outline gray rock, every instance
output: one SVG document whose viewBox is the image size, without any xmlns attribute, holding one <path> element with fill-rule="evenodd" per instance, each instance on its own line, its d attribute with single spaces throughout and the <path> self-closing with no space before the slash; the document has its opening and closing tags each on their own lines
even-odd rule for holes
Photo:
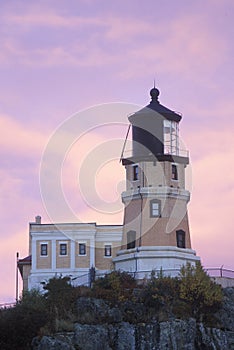
<svg viewBox="0 0 234 350">
<path fill-rule="evenodd" d="M 231 288 L 227 288 L 223 289 L 224 297 L 224 299 L 222 305 L 222 309 L 221 309 L 217 312 L 215 316 L 219 320 L 220 324 L 220 326 L 227 330 L 234 332 L 234 289 L 232 286 Z"/>
<path fill-rule="evenodd" d="M 168 322 L 164 322 L 160 323 L 160 329 L 159 350 L 178 350 L 182 349 L 187 350 L 194 350 L 195 348 L 194 346 L 196 334 L 196 322 L 193 318 L 186 321 L 184 320 L 175 320 Z"/>
<path fill-rule="evenodd" d="M 104 325 L 87 325 L 75 324 L 75 333 L 73 339 L 73 344 L 81 350 L 101 350 L 99 349 L 112 350 L 109 346 L 109 340 L 108 327 Z"/>
<path fill-rule="evenodd" d="M 32 342 L 32 346 L 33 350 L 75 350 L 75 349 L 68 339 L 64 336 L 60 336 L 58 335 L 54 337 L 44 336 L 43 336 L 39 343 L 40 344 L 36 344 L 36 340 Z"/>
<path fill-rule="evenodd" d="M 159 347 L 160 331 L 160 327 L 159 323 L 155 322 L 154 323 L 148 324 L 143 323 L 139 324 L 136 328 L 136 349 L 143 350 L 157 350 Z"/>
<path fill-rule="evenodd" d="M 205 327 L 203 323 L 196 324 L 196 322 L 193 318 L 186 320 L 176 319 L 169 321 L 160 323 L 153 320 L 152 315 L 147 318 L 147 310 L 144 305 L 128 302 L 122 303 L 120 308 L 114 307 L 110 307 L 104 300 L 92 298 L 79 298 L 77 302 L 78 323 L 74 324 L 75 332 L 68 334 L 69 333 L 58 334 L 51 337 L 34 338 L 32 345 L 32 350 L 53 350 L 57 349 L 66 350 L 133 350 L 234 350 L 234 288 L 225 288 L 224 292 L 223 308 L 215 314 L 221 329 Z"/>
<path fill-rule="evenodd" d="M 82 324 L 90 324 L 117 323 L 122 322 L 122 314 L 119 308 L 113 307 L 112 309 L 103 299 L 89 298 L 82 297 L 77 300 L 77 321 Z"/>
<path fill-rule="evenodd" d="M 59 334 L 52 337 L 43 337 L 38 343 L 38 338 L 34 338 L 32 345 L 33 350 L 73 350 L 77 349 L 82 350 L 183 350 L 229 350 L 234 349 L 234 332 L 223 331 L 219 329 L 211 328 L 207 328 L 201 323 L 196 325 L 194 318 L 187 320 L 176 320 L 158 323 L 132 325 L 126 322 L 114 324 L 90 325 L 75 324 L 75 333 L 71 336 L 63 335 Z"/>
<path fill-rule="evenodd" d="M 230 350 L 228 342 L 228 338 L 226 333 L 223 331 L 219 329 L 211 328 L 205 328 L 203 324 L 201 323 L 197 326 L 198 330 L 196 340 L 196 349 L 201 350 L 207 350 L 211 349 L 218 350 Z"/>
<path fill-rule="evenodd" d="M 111 324 L 112 323 L 118 323 L 122 322 L 123 319 L 122 314 L 120 310 L 117 308 L 115 307 L 111 309 L 108 312 L 108 318 Z"/>
<path fill-rule="evenodd" d="M 118 329 L 117 332 L 116 347 L 113 349 L 120 350 L 133 350 L 136 348 L 135 339 L 135 326 L 129 324 L 129 323 L 124 322 L 120 324 Z"/>
</svg>

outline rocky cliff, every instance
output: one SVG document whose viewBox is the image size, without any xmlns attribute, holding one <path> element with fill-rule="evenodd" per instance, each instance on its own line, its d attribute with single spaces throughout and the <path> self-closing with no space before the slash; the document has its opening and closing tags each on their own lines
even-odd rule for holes
<svg viewBox="0 0 234 350">
<path fill-rule="evenodd" d="M 33 350 L 53 350 L 57 349 L 66 350 L 127 350 L 179 350 L 183 349 L 190 350 L 229 350 L 234 349 L 234 288 L 226 288 L 223 307 L 216 315 L 220 328 L 213 328 L 207 327 L 202 323 L 198 323 L 192 318 L 186 320 L 178 319 L 173 319 L 163 322 L 159 322 L 153 319 L 145 323 L 141 321 L 141 313 L 144 307 L 134 310 L 129 303 L 122 308 L 116 307 L 110 307 L 104 300 L 89 298 L 79 298 L 77 305 L 78 316 L 76 324 L 74 323 L 72 332 L 61 332 L 51 336 L 38 337 L 33 339 Z M 126 315 L 130 312 L 131 318 L 135 311 L 134 323 L 126 322 Z"/>
</svg>

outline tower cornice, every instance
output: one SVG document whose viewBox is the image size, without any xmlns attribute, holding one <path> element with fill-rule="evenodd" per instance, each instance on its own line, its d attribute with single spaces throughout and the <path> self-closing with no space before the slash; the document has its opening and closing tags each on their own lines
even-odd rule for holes
<svg viewBox="0 0 234 350">
<path fill-rule="evenodd" d="M 163 162 L 167 161 L 170 162 L 175 163 L 188 165 L 189 163 L 189 158 L 188 156 L 184 156 L 169 154 L 159 154 L 155 156 L 155 155 L 149 153 L 149 155 L 147 156 L 143 155 L 141 158 L 141 156 L 124 158 L 122 160 L 122 164 L 124 165 L 128 165 L 137 163 L 142 162 L 150 162 L 154 161 Z M 183 151 L 185 152 L 189 153 L 187 151 Z"/>
<path fill-rule="evenodd" d="M 155 198 L 155 197 L 163 199 L 168 198 L 172 198 L 182 200 L 189 202 L 190 198 L 190 193 L 189 191 L 184 189 L 174 188 L 166 186 L 159 186 L 155 187 L 142 187 L 140 188 L 122 192 L 122 202 L 125 204 L 131 201 L 132 200 L 144 198 Z"/>
</svg>

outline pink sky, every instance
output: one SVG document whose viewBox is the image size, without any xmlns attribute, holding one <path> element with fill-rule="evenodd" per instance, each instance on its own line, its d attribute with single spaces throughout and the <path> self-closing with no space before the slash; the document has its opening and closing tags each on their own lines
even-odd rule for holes
<svg viewBox="0 0 234 350">
<path fill-rule="evenodd" d="M 44 223 L 49 221 L 40 195 L 39 173 L 41 158 L 51 135 L 69 117 L 78 111 L 101 103 L 117 102 L 144 105 L 149 103 L 149 92 L 155 77 L 157 86 L 160 90 L 160 101 L 166 106 L 183 114 L 180 130 L 180 134 L 190 152 L 193 177 L 191 201 L 189 205 L 189 214 L 193 247 L 206 267 L 224 267 L 234 269 L 233 255 L 234 239 L 232 221 L 234 197 L 234 129 L 233 104 L 234 84 L 233 73 L 234 41 L 234 4 L 233 0 L 187 0 L 109 1 L 73 0 L 31 1 L 2 0 L 0 15 L 0 70 L 1 74 L 0 99 L 1 161 L 0 165 L 1 183 L 0 189 L 1 241 L 0 251 L 1 273 L 0 303 L 15 300 L 15 255 L 18 250 L 22 258 L 28 254 L 28 224 L 39 213 Z M 78 211 L 83 220 L 121 223 L 122 217 L 121 213 L 105 216 L 88 207 L 76 185 L 77 174 L 86 156 L 94 147 L 112 139 L 125 138 L 126 126 L 113 128 L 107 126 L 85 136 L 79 143 L 74 145 L 67 156 L 62 168 L 64 188 L 68 203 Z M 119 194 L 123 188 L 121 182 L 124 178 L 124 171 L 118 163 L 107 163 L 106 172 L 103 165 L 98 171 L 96 182 L 98 194 L 108 202 L 119 201 Z M 120 122 L 126 118 L 127 124 L 127 115 L 121 115 Z M 107 176 L 114 169 L 115 177 Z"/>
</svg>

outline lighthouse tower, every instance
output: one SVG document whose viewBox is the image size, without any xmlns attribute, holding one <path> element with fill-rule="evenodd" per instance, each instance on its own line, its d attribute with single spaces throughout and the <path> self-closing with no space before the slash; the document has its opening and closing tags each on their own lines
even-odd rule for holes
<svg viewBox="0 0 234 350">
<path fill-rule="evenodd" d="M 150 91 L 151 101 L 147 106 L 130 116 L 129 120 L 132 127 L 132 156 L 121 158 L 126 170 L 126 191 L 122 193 L 122 200 L 124 204 L 124 213 L 123 232 L 121 249 L 114 260 L 115 269 L 135 273 L 138 279 L 149 275 L 152 269 L 158 271 L 162 270 L 165 275 L 177 276 L 181 267 L 188 262 L 192 264 L 200 260 L 191 246 L 187 207 L 190 197 L 189 191 L 185 189 L 185 170 L 189 162 L 188 151 L 180 151 L 179 132 L 179 124 L 182 116 L 159 103 L 159 90 L 155 87 Z"/>
</svg>

